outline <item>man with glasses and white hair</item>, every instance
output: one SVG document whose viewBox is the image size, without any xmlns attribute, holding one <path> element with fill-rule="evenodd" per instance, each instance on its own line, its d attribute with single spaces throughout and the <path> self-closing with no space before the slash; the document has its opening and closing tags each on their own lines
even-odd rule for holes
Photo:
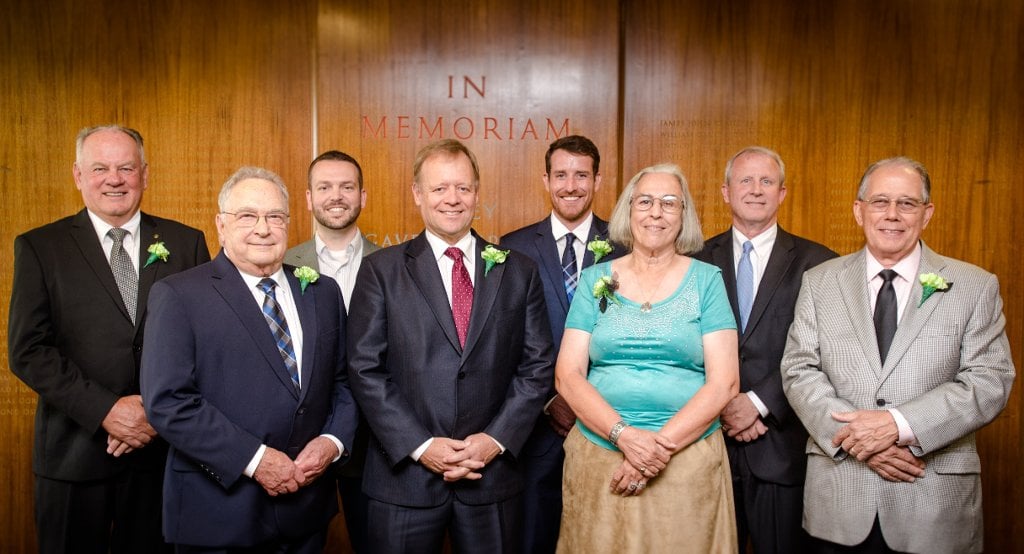
<svg viewBox="0 0 1024 554">
<path fill-rule="evenodd" d="M 151 292 L 149 330 L 157 337 L 143 353 L 142 388 L 147 413 L 153 426 L 170 444 L 164 490 L 164 534 L 180 553 L 240 551 L 322 553 L 327 525 L 338 509 L 333 479 L 320 478 L 330 465 L 348 454 L 357 423 L 357 411 L 348 388 L 346 375 L 345 312 L 337 282 L 310 269 L 282 265 L 287 245 L 288 193 L 278 175 L 261 168 L 243 167 L 227 180 L 220 194 L 216 224 L 223 249 L 213 261 L 159 283 Z"/>
<path fill-rule="evenodd" d="M 803 486 L 805 474 L 807 433 L 786 400 L 781 384 L 780 363 L 803 272 L 837 255 L 818 243 L 790 234 L 778 225 L 778 212 L 787 192 L 784 160 L 773 150 L 755 146 L 742 149 L 728 160 L 721 192 L 732 213 L 732 228 L 708 240 L 696 258 L 719 266 L 739 329 L 740 393 L 730 401 L 721 415 L 731 467 L 740 552 L 745 552 L 748 537 L 756 554 L 803 552 L 807 534 L 801 529 Z"/>
<path fill-rule="evenodd" d="M 40 396 L 36 409 L 33 466 L 35 477 L 35 514 L 39 553 L 88 552 L 136 553 L 170 551 L 161 538 L 159 505 L 166 446 L 147 421 L 139 392 L 138 378 L 149 291 L 154 282 L 210 260 L 202 231 L 139 211 L 143 195 L 148 186 L 148 167 L 140 132 L 117 124 L 83 128 L 77 137 L 73 176 L 85 207 L 73 215 L 21 234 L 14 242 L 14 271 L 8 331 L 8 351 L 11 370 Z"/>
<path fill-rule="evenodd" d="M 805 492 L 804 527 L 814 538 L 816 552 L 981 552 L 983 545 L 980 467 L 974 432 L 994 419 L 1006 405 L 1015 372 L 1005 331 L 1005 322 L 997 277 L 975 266 L 939 255 L 919 240 L 935 210 L 930 198 L 930 180 L 924 165 L 900 156 L 876 162 L 865 171 L 852 211 L 864 232 L 867 244 L 859 252 L 824 263 L 805 274 L 782 363 L 783 383 L 787 397 L 810 434 Z"/>
</svg>

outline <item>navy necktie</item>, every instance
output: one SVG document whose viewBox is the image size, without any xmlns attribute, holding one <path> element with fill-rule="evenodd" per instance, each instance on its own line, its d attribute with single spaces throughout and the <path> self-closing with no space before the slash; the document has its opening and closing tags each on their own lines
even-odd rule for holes
<svg viewBox="0 0 1024 554">
<path fill-rule="evenodd" d="M 448 247 L 444 254 L 453 260 L 452 277 L 452 310 L 460 345 L 464 347 L 466 341 L 472 306 L 474 290 L 472 282 L 463 261 L 463 253 L 458 247 Z"/>
<path fill-rule="evenodd" d="M 288 371 L 293 384 L 297 391 L 300 387 L 298 366 L 287 323 L 283 312 L 276 299 L 275 290 L 276 282 L 269 278 L 264 278 L 256 286 L 266 294 L 262 307 L 262 311 L 276 341 L 279 352 Z"/>
<path fill-rule="evenodd" d="M 750 255 L 753 245 L 749 240 L 742 244 L 743 250 L 737 269 L 736 283 L 737 289 L 737 296 L 740 319 L 740 333 L 744 332 L 748 321 L 753 301 L 753 270 Z"/>
<path fill-rule="evenodd" d="M 578 282 L 578 270 L 577 261 L 574 244 L 575 244 L 575 235 L 570 232 L 565 235 L 565 246 L 562 257 L 561 262 L 565 291 L 569 303 L 571 304 Z"/>
<path fill-rule="evenodd" d="M 112 228 L 107 233 L 113 240 L 110 255 L 110 263 L 115 280 L 132 322 L 136 321 L 137 295 L 138 278 L 128 254 L 122 245 L 128 231 L 122 228 Z"/>
<path fill-rule="evenodd" d="M 897 327 L 897 299 L 892 280 L 898 275 L 893 269 L 884 269 L 878 274 L 883 280 L 883 284 L 878 293 L 873 317 L 881 362 L 884 364 Z"/>
</svg>

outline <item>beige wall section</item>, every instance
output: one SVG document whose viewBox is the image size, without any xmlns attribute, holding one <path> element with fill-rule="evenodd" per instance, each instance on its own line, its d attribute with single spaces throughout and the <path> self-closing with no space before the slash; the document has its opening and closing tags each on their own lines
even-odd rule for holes
<svg viewBox="0 0 1024 554">
<path fill-rule="evenodd" d="M 481 206 L 476 227 L 489 238 L 545 216 L 548 207 L 540 179 L 546 146 L 563 128 L 592 137 L 602 151 L 605 188 L 599 196 L 597 212 L 608 216 L 618 190 L 639 168 L 660 161 L 677 161 L 690 179 L 707 236 L 727 227 L 729 218 L 718 191 L 724 161 L 732 152 L 753 142 L 773 146 L 787 159 L 789 194 L 780 217 L 784 227 L 847 253 L 862 243 L 850 212 L 856 180 L 869 161 L 901 153 L 917 158 L 932 170 L 937 215 L 924 237 L 934 249 L 992 270 L 1001 277 L 1010 337 L 1020 366 L 1024 315 L 1024 289 L 1014 286 L 1021 271 L 1020 248 L 999 246 L 1024 233 L 1019 215 L 1024 207 L 1012 175 L 1024 146 L 1021 33 L 1024 29 L 1024 8 L 1015 0 L 881 3 L 729 2 L 646 0 L 588 2 L 584 8 L 533 1 L 382 2 L 338 0 L 139 3 L 117 0 L 98 6 L 69 1 L 4 0 L 0 53 L 0 170 L 3 214 L 0 224 L 0 297 L 9 299 L 14 235 L 80 209 L 81 201 L 71 178 L 74 134 L 84 125 L 115 121 L 138 128 L 146 138 L 152 176 L 143 209 L 203 228 L 215 250 L 215 195 L 225 178 L 240 165 L 261 165 L 280 173 L 292 190 L 291 244 L 308 238 L 311 225 L 303 193 L 314 128 L 319 149 L 339 148 L 363 162 L 370 199 L 360 226 L 380 243 L 395 243 L 422 227 L 409 190 L 415 150 L 439 135 L 461 137 L 479 155 L 482 173 Z M 0 477 L 10 488 L 0 501 L 0 552 L 34 552 L 30 450 L 35 395 L 7 371 L 0 371 Z M 1013 522 L 1022 518 L 1020 394 L 1015 392 L 1003 416 L 980 433 L 985 489 L 987 551 L 1012 551 L 1016 544 Z M 2 302 L 0 336 L 6 338 L 6 302 Z M 340 552 L 337 524 L 329 551 Z"/>
</svg>

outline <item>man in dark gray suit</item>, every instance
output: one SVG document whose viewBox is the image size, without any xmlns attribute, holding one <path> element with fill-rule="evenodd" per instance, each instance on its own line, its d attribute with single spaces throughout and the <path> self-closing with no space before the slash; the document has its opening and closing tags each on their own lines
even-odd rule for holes
<svg viewBox="0 0 1024 554">
<path fill-rule="evenodd" d="M 607 223 L 592 212 L 593 199 L 601 184 L 599 151 L 592 141 L 580 135 L 571 135 L 552 142 L 545 156 L 544 186 L 550 196 L 552 209 L 550 217 L 507 234 L 501 238 L 501 244 L 530 256 L 539 266 L 556 354 L 564 331 L 565 321 L 577 279 L 582 269 L 595 263 L 595 253 L 587 248 L 587 244 L 596 239 L 608 239 Z M 556 394 L 538 415 L 533 431 L 521 457 L 525 472 L 526 486 L 523 497 L 524 519 L 522 551 L 529 553 L 554 553 L 558 538 L 562 506 L 561 482 L 564 456 L 561 443 L 575 421 L 575 415 L 563 399 Z M 624 254 L 620 248 L 597 258 L 608 261 Z"/>
<path fill-rule="evenodd" d="M 284 263 L 296 266 L 308 266 L 323 274 L 331 277 L 338 283 L 347 309 L 351 302 L 356 277 L 363 257 L 380 248 L 362 235 L 356 222 L 366 203 L 367 194 L 364 187 L 362 170 L 357 160 L 348 154 L 332 149 L 319 155 L 311 163 L 308 170 L 307 206 L 314 216 L 315 226 L 314 238 L 291 248 L 285 254 Z M 367 547 L 367 525 L 366 518 L 368 498 L 362 491 L 362 477 L 368 438 L 368 430 L 364 417 L 360 418 L 355 440 L 351 448 L 349 461 L 339 469 L 338 484 L 349 541 L 354 553 L 366 552 Z"/>
<path fill-rule="evenodd" d="M 736 153 L 727 163 L 721 192 L 733 215 L 731 229 L 708 240 L 697 258 L 719 266 L 739 327 L 740 393 L 728 404 L 721 415 L 732 472 L 740 552 L 745 552 L 748 538 L 757 554 L 803 552 L 807 534 L 801 528 L 803 486 L 806 458 L 804 451 L 807 433 L 789 405 L 782 390 L 780 363 L 803 272 L 837 254 L 821 245 L 786 232 L 777 223 L 778 210 L 787 193 L 784 162 L 776 152 L 763 147 L 748 147 Z"/>
<path fill-rule="evenodd" d="M 204 233 L 179 223 L 142 213 L 139 208 L 149 179 L 142 138 L 136 130 L 115 125 L 85 128 L 78 135 L 73 175 L 86 207 L 81 212 L 22 234 L 15 241 L 14 277 L 9 318 L 8 349 L 11 370 L 38 394 L 32 467 L 35 474 L 35 513 L 39 552 L 157 552 L 164 548 L 160 525 L 160 493 L 167 447 L 146 419 L 139 390 L 139 374 L 149 292 L 155 281 L 210 260 Z"/>
<path fill-rule="evenodd" d="M 459 141 L 445 140 L 428 145 L 418 153 L 414 164 L 412 192 L 426 229 L 409 242 L 386 248 L 362 261 L 349 318 L 349 373 L 353 392 L 372 429 L 364 476 L 364 490 L 369 496 L 370 550 L 378 552 L 441 552 L 447 531 L 455 552 L 516 552 L 521 533 L 522 449 L 552 388 L 553 352 L 541 281 L 534 262 L 520 253 L 497 250 L 471 230 L 478 198 L 479 170 L 474 155 Z"/>
</svg>

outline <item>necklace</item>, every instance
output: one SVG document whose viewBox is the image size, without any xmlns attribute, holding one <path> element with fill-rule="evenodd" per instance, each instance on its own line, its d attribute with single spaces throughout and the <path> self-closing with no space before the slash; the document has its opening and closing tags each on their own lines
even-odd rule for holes
<svg viewBox="0 0 1024 554">
<path fill-rule="evenodd" d="M 641 284 L 640 274 L 634 270 L 638 278 L 637 283 L 638 288 L 640 288 L 642 293 L 647 299 L 641 304 L 640 309 L 641 312 L 646 314 L 652 311 L 652 307 L 651 300 L 657 293 L 660 289 L 663 282 L 666 276 L 670 271 L 671 267 L 664 270 L 652 292 L 648 293 L 647 289 Z"/>
</svg>

